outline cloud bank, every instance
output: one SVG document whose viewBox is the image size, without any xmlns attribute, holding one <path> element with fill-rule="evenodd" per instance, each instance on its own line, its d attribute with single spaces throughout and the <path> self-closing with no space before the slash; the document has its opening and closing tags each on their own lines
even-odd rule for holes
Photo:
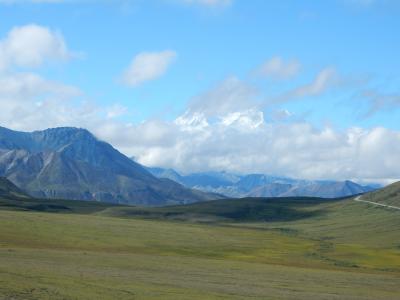
<svg viewBox="0 0 400 300">
<path fill-rule="evenodd" d="M 119 124 L 104 123 L 94 131 L 102 138 L 111 142 L 127 154 L 135 156 L 137 160 L 145 165 L 171 167 L 187 172 L 215 170 L 223 170 L 240 173 L 258 172 L 310 179 L 352 179 L 365 181 L 386 183 L 398 178 L 400 142 L 400 133 L 383 128 L 376 128 L 369 130 L 358 128 L 350 128 L 342 132 L 329 127 L 318 129 L 305 122 L 283 123 L 268 122 L 261 111 L 251 110 L 231 113 L 213 122 L 208 119 L 202 114 L 187 114 L 177 118 L 174 122 L 158 121 L 148 121 L 138 125 L 131 125 L 123 127 Z"/>
</svg>

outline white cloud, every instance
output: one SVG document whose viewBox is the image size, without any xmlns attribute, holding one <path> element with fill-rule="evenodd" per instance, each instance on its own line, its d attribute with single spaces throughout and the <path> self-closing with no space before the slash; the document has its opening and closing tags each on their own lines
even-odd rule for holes
<svg viewBox="0 0 400 300">
<path fill-rule="evenodd" d="M 293 100 L 297 100 L 301 99 L 305 97 L 312 97 L 319 96 L 325 92 L 329 89 L 340 83 L 339 76 L 334 68 L 324 68 L 317 74 L 313 81 L 309 83 L 299 87 L 293 89 L 273 99 L 273 102 L 285 102 Z"/>
<path fill-rule="evenodd" d="M 0 109 L 2 113 L 0 117 L 0 123 L 4 126 L 20 130 L 41 129 L 69 124 L 73 124 L 77 126 L 86 119 L 85 123 L 94 117 L 97 112 L 97 108 L 93 106 L 83 103 L 79 104 L 74 103 L 73 99 L 80 97 L 82 93 L 78 88 L 45 79 L 35 74 L 29 73 L 18 73 L 14 74 L 0 75 Z"/>
<path fill-rule="evenodd" d="M 14 27 L 8 34 L 6 38 L 0 41 L 0 71 L 10 68 L 14 66 L 21 67 L 38 67 L 47 61 L 58 60 L 67 60 L 71 55 L 67 48 L 63 37 L 59 32 L 50 30 L 49 28 L 40 26 L 35 24 L 31 24 L 19 27 Z"/>
<path fill-rule="evenodd" d="M 123 128 L 121 124 L 104 122 L 94 130 L 99 136 L 115 145 L 122 151 L 130 156 L 135 156 L 140 163 L 152 166 L 172 167 L 185 172 L 220 170 L 243 173 L 258 172 L 308 179 L 335 179 L 339 180 L 350 179 L 371 182 L 387 183 L 400 178 L 397 171 L 400 167 L 400 132 L 381 128 L 364 129 L 360 128 L 350 128 L 344 131 L 339 131 L 329 126 L 318 128 L 293 116 L 289 111 L 281 110 L 269 121 L 265 120 L 263 112 L 258 108 L 257 91 L 235 77 L 230 77 L 192 101 L 185 113 L 174 121 L 146 121 L 138 125 L 132 125 Z M 290 97 L 318 96 L 336 83 L 337 75 L 334 70 L 329 68 L 321 71 L 312 82 L 290 91 Z"/>
<path fill-rule="evenodd" d="M 366 117 L 370 117 L 380 111 L 384 110 L 388 110 L 395 109 L 400 107 L 400 94 L 385 94 L 372 89 L 370 89 L 362 92 L 360 96 L 363 100 L 367 100 L 369 105 L 368 109 L 364 116 Z"/>
<path fill-rule="evenodd" d="M 286 62 L 280 57 L 276 56 L 265 62 L 257 71 L 258 74 L 262 76 L 280 80 L 283 79 L 287 79 L 291 78 L 295 76 L 299 73 L 301 66 L 297 60 L 293 60 Z"/>
<path fill-rule="evenodd" d="M 119 104 L 115 104 L 113 105 L 107 109 L 106 118 L 109 119 L 113 119 L 121 116 L 127 113 L 128 112 L 128 108 Z"/>
<path fill-rule="evenodd" d="M 178 117 L 174 122 L 177 125 L 184 131 L 198 132 L 203 130 L 209 126 L 207 119 L 203 113 L 197 112 L 191 113 L 190 111 L 186 111 L 183 115 Z"/>
<path fill-rule="evenodd" d="M 300 87 L 293 91 L 294 96 L 298 97 L 313 96 L 317 96 L 324 92 L 328 88 L 333 84 L 335 80 L 337 75 L 336 71 L 332 68 L 325 68 L 317 74 L 317 75 L 312 83 Z"/>
<path fill-rule="evenodd" d="M 0 72 L 0 93 L 0 123 L 4 126 L 22 130 L 39 129 L 69 124 L 75 125 L 86 124 L 97 118 L 96 114 L 103 113 L 96 107 L 80 101 L 77 99 L 83 95 L 79 88 L 50 80 L 31 72 L 21 72 L 20 67 L 38 67 L 50 60 L 65 60 L 71 56 L 61 34 L 39 25 L 32 24 L 13 28 L 4 39 L 0 40 Z"/>
<path fill-rule="evenodd" d="M 256 89 L 235 77 L 229 77 L 215 86 L 209 91 L 193 99 L 189 106 L 190 112 L 202 113 L 207 117 L 216 117 L 225 116 L 226 114 L 244 110 L 258 106 L 257 96 L 258 96 Z"/>
<path fill-rule="evenodd" d="M 288 120 L 295 115 L 286 109 L 279 109 L 272 112 L 271 117 L 273 121 L 284 121 Z"/>
<path fill-rule="evenodd" d="M 145 82 L 153 80 L 158 78 L 165 74 L 168 68 L 175 59 L 177 55 L 176 52 L 169 50 L 159 52 L 144 52 L 140 53 L 134 57 L 129 67 L 125 71 L 122 76 L 122 82 L 129 86 L 135 87 L 140 85 Z"/>
<path fill-rule="evenodd" d="M 42 94 L 46 96 L 53 94 L 58 94 L 59 97 L 62 94 L 67 97 L 79 95 L 80 94 L 79 89 L 74 87 L 47 80 L 43 78 L 38 75 L 31 73 L 16 73 L 14 74 L 0 75 L 0 94 L 3 98 L 8 96 L 10 99 L 17 98 L 24 98 L 28 99 L 37 97 L 38 95 Z M 66 97 L 63 97 L 59 100 L 61 100 Z"/>
<path fill-rule="evenodd" d="M 146 165 L 170 167 L 189 172 L 211 170 L 225 170 L 235 172 L 260 172 L 312 179 L 352 179 L 373 182 L 386 182 L 399 178 L 400 159 L 398 155 L 400 148 L 400 132 L 381 128 L 374 128 L 369 130 L 358 128 L 351 128 L 343 132 L 336 131 L 329 127 L 318 129 L 307 123 L 302 122 L 288 123 L 269 123 L 264 120 L 261 112 L 249 110 L 230 114 L 214 122 L 201 116 L 183 115 L 176 122 L 158 121 L 145 122 L 136 126 L 123 127 L 117 124 L 103 123 L 94 131 L 101 137 L 111 142 L 130 156 L 135 156 L 139 162 Z"/>
<path fill-rule="evenodd" d="M 227 127 L 236 128 L 234 129 L 247 131 L 261 127 L 264 123 L 264 116 L 263 112 L 253 109 L 249 109 L 241 112 L 236 112 L 230 113 L 225 116 L 221 118 L 221 124 Z"/>
</svg>

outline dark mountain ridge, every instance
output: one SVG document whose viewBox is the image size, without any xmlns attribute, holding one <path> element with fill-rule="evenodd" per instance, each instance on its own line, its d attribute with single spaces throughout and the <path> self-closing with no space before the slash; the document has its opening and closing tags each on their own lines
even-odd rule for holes
<svg viewBox="0 0 400 300">
<path fill-rule="evenodd" d="M 0 197 L 6 197 L 10 198 L 19 197 L 24 197 L 28 198 L 29 196 L 20 189 L 14 184 L 6 178 L 4 177 L 0 177 Z"/>
</svg>

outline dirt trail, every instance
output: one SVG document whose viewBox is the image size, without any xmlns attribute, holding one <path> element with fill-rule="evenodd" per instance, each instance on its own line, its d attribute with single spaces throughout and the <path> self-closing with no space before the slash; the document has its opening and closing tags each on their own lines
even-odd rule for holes
<svg viewBox="0 0 400 300">
<path fill-rule="evenodd" d="M 354 198 L 354 201 L 361 202 L 363 202 L 371 204 L 378 206 L 386 207 L 389 208 L 393 209 L 400 210 L 400 207 L 388 205 L 374 202 L 370 201 L 364 200 L 361 199 L 362 196 L 356 196 L 358 197 Z"/>
</svg>

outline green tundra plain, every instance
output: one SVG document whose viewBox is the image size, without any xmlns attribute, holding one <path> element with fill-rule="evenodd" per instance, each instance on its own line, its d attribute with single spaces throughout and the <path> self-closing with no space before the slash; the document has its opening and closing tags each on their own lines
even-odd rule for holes
<svg viewBox="0 0 400 300">
<path fill-rule="evenodd" d="M 152 208 L 130 207 L 88 202 L 31 199 L 22 195 L 0 196 L 0 299 L 226 299 L 400 299 L 400 211 L 346 199 L 329 200 L 314 198 L 263 198 L 223 200 L 183 206 Z M 400 204 L 397 186 L 392 186 L 390 204 Z M 381 193 L 369 195 L 369 200 L 379 199 Z"/>
</svg>

